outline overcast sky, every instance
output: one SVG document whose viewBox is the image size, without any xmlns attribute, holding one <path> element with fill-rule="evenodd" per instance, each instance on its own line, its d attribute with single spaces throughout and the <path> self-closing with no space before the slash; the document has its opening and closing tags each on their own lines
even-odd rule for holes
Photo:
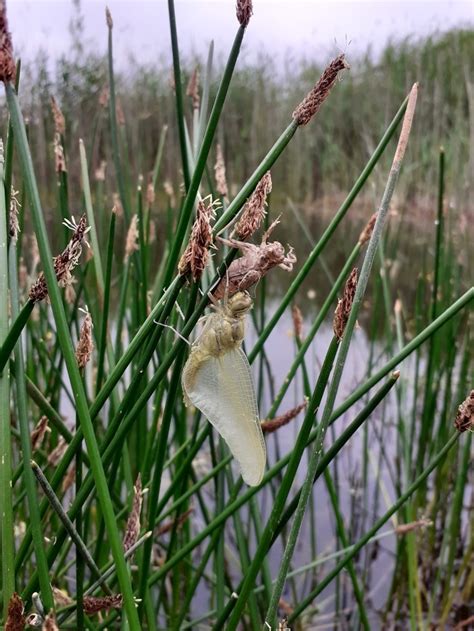
<svg viewBox="0 0 474 631">
<path fill-rule="evenodd" d="M 474 1 L 448 0 L 443 2 L 398 0 L 394 1 L 379 1 L 254 0 L 254 15 L 247 30 L 244 53 L 249 60 L 263 50 L 282 60 L 288 51 L 311 58 L 324 59 L 335 50 L 346 51 L 349 55 L 365 51 L 370 43 L 375 56 L 389 39 L 399 39 L 409 35 L 417 37 L 458 26 L 474 28 Z M 83 0 L 81 4 L 86 34 L 91 45 L 105 51 L 106 45 L 106 32 L 104 9 L 107 3 L 114 18 L 115 56 L 118 64 L 123 67 L 130 54 L 141 60 L 149 62 L 161 55 L 169 54 L 170 46 L 166 0 L 107 0 Z M 70 41 L 68 25 L 73 13 L 71 0 L 7 0 L 8 15 L 16 52 L 31 61 L 40 46 L 48 51 L 52 60 L 67 49 Z M 227 53 L 236 30 L 235 0 L 175 0 L 180 46 L 184 51 L 204 53 L 212 38 L 215 42 L 217 54 Z"/>
</svg>

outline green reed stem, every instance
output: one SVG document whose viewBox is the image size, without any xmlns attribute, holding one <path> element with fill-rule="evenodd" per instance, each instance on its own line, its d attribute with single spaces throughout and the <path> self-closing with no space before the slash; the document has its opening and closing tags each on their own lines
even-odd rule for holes
<svg viewBox="0 0 474 631">
<path fill-rule="evenodd" d="M 140 627 L 127 568 L 123 555 L 123 546 L 119 535 L 111 500 L 94 432 L 86 398 L 69 331 L 62 301 L 53 266 L 45 222 L 23 120 L 16 94 L 12 86 L 6 83 L 7 100 L 22 170 L 30 200 L 35 230 L 57 331 L 73 391 L 78 415 L 89 455 L 91 467 L 106 525 L 112 551 L 117 567 L 117 573 L 124 601 L 124 608 L 132 631 L 139 631 Z"/>
<path fill-rule="evenodd" d="M 428 477 L 433 470 L 441 463 L 449 451 L 456 443 L 459 438 L 460 434 L 456 432 L 441 451 L 436 456 L 424 471 L 398 499 L 382 517 L 378 519 L 372 528 L 368 530 L 360 540 L 353 546 L 351 550 L 322 581 L 319 582 L 317 587 L 305 598 L 297 605 L 288 619 L 290 623 L 297 619 L 300 615 L 312 602 L 331 582 L 341 571 L 349 561 L 355 557 L 358 553 L 376 533 L 403 505 Z"/>
<path fill-rule="evenodd" d="M 1 528 L 2 578 L 3 606 L 3 616 L 6 620 L 8 604 L 15 589 L 14 556 L 14 528 L 12 482 L 12 459 L 10 413 L 10 372 L 8 368 L 0 377 L 0 494 Z M 4 177 L 4 157 L 2 144 L 0 148 L 0 344 L 7 338 L 8 329 L 9 305 L 8 266 L 8 241 L 7 228 L 9 221 L 6 205 Z"/>
</svg>

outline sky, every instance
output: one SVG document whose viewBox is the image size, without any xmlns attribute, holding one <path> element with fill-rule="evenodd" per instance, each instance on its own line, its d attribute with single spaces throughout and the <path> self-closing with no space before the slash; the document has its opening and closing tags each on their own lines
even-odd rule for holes
<svg viewBox="0 0 474 631">
<path fill-rule="evenodd" d="M 375 58 L 387 41 L 411 36 L 416 38 L 460 26 L 474 28 L 474 1 L 448 0 L 443 2 L 402 0 L 392 1 L 254 0 L 254 12 L 244 40 L 244 55 L 249 61 L 264 51 L 281 61 L 290 53 L 310 59 L 323 60 L 336 51 L 346 52 L 348 56 L 366 51 L 370 44 Z M 106 50 L 107 33 L 104 16 L 105 4 L 109 5 L 114 21 L 114 55 L 118 66 L 124 67 L 131 55 L 142 62 L 151 62 L 162 55 L 169 55 L 170 45 L 167 0 L 82 0 L 81 4 L 87 43 L 99 50 Z M 16 52 L 27 60 L 33 60 L 40 47 L 44 48 L 52 60 L 67 50 L 70 43 L 68 26 L 73 14 L 72 0 L 7 0 L 8 17 Z M 205 54 L 211 40 L 214 40 L 217 55 L 227 55 L 236 31 L 235 0 L 175 0 L 180 49 L 184 52 Z"/>
</svg>

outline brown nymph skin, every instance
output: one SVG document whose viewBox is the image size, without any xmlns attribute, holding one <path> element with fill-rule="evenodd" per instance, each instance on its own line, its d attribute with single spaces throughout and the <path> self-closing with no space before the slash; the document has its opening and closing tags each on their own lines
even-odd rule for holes
<svg viewBox="0 0 474 631">
<path fill-rule="evenodd" d="M 229 267 L 226 275 L 211 293 L 217 299 L 221 299 L 226 295 L 231 296 L 239 291 L 245 291 L 257 283 L 271 269 L 276 266 L 288 271 L 292 271 L 296 258 L 292 248 L 286 253 L 283 245 L 278 240 L 270 243 L 266 242 L 273 226 L 264 234 L 260 245 L 240 241 L 233 239 L 218 238 L 221 242 L 230 247 L 240 249 L 243 255 L 239 258 L 233 261 Z"/>
</svg>

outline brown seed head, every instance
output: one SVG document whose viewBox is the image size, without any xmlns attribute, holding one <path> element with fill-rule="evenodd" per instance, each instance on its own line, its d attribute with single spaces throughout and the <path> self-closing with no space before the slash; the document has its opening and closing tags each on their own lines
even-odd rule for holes
<svg viewBox="0 0 474 631">
<path fill-rule="evenodd" d="M 55 466 L 59 463 L 66 450 L 68 445 L 66 441 L 63 436 L 60 436 L 56 447 L 48 456 L 47 460 L 50 465 Z"/>
<path fill-rule="evenodd" d="M 117 124 L 120 126 L 125 126 L 125 117 L 120 98 L 117 97 L 116 102 L 116 116 Z"/>
<path fill-rule="evenodd" d="M 140 530 L 140 518 L 143 499 L 141 477 L 139 473 L 134 486 L 134 494 L 131 512 L 127 521 L 123 542 L 125 552 L 127 552 L 137 541 Z"/>
<path fill-rule="evenodd" d="M 155 201 L 155 192 L 152 181 L 150 181 L 147 186 L 146 197 L 147 203 L 149 207 L 152 206 Z"/>
<path fill-rule="evenodd" d="M 295 337 L 300 341 L 303 337 L 303 322 L 304 322 L 302 313 L 299 307 L 296 304 L 292 306 L 292 315 L 294 331 Z"/>
<path fill-rule="evenodd" d="M 109 29 L 110 31 L 113 27 L 113 21 L 111 13 L 108 7 L 106 6 L 105 12 L 106 16 L 106 22 L 107 26 Z"/>
<path fill-rule="evenodd" d="M 175 195 L 174 191 L 173 186 L 170 180 L 169 181 L 168 179 L 164 181 L 163 186 L 165 193 L 169 198 L 170 202 L 170 204 L 173 208 L 175 205 Z"/>
<path fill-rule="evenodd" d="M 109 90 L 108 86 L 103 86 L 99 95 L 99 106 L 104 109 L 107 108 L 109 101 Z"/>
<path fill-rule="evenodd" d="M 16 243 L 20 232 L 19 221 L 19 214 L 20 204 L 18 198 L 18 191 L 14 190 L 13 185 L 11 188 L 10 197 L 9 220 L 9 235 L 12 242 Z"/>
<path fill-rule="evenodd" d="M 125 251 L 125 261 L 131 256 L 133 252 L 138 251 L 139 247 L 138 242 L 139 235 L 138 226 L 138 216 L 136 213 L 132 218 L 130 224 L 127 234 L 126 240 Z"/>
<path fill-rule="evenodd" d="M 8 604 L 7 618 L 5 624 L 4 631 L 21 631 L 25 628 L 26 622 L 24 614 L 24 606 L 21 598 L 15 591 L 11 597 Z"/>
<path fill-rule="evenodd" d="M 463 432 L 474 429 L 474 390 L 471 390 L 470 394 L 466 399 L 458 408 L 457 414 L 454 423 L 454 425 L 459 432 Z"/>
<path fill-rule="evenodd" d="M 87 233 L 90 229 L 87 225 L 85 213 L 76 225 L 74 218 L 70 221 L 68 220 L 64 222 L 66 226 L 73 230 L 73 234 L 68 244 L 65 249 L 61 254 L 54 258 L 54 268 L 59 286 L 64 288 L 72 282 L 72 270 L 78 265 L 82 250 L 82 243 Z M 45 299 L 48 295 L 48 291 L 46 281 L 43 273 L 41 273 L 36 281 L 30 289 L 29 295 L 29 299 L 34 302 L 38 302 Z"/>
<path fill-rule="evenodd" d="M 87 365 L 91 358 L 93 348 L 92 331 L 92 319 L 89 312 L 85 310 L 85 316 L 81 328 L 78 342 L 75 353 L 79 368 L 82 369 Z"/>
<path fill-rule="evenodd" d="M 193 109 L 199 109 L 200 104 L 199 85 L 199 71 L 198 67 L 196 67 L 190 77 L 187 87 L 186 91 L 186 95 L 191 98 L 192 102 Z"/>
<path fill-rule="evenodd" d="M 333 330 L 338 339 L 341 340 L 348 320 L 356 290 L 358 277 L 358 272 L 357 268 L 354 268 L 346 282 L 342 299 L 338 301 L 333 321 Z"/>
<path fill-rule="evenodd" d="M 8 30 L 8 23 L 6 13 L 6 0 L 0 0 L 0 80 L 6 83 L 6 82 L 15 81 L 16 75 L 16 65 L 13 56 L 13 46 L 10 32 Z"/>
<path fill-rule="evenodd" d="M 248 239 L 261 225 L 266 213 L 265 209 L 267 197 L 272 189 L 271 172 L 267 172 L 258 183 L 254 191 L 247 201 L 244 207 L 239 220 L 236 224 L 233 233 L 237 235 L 239 239 L 244 240 Z"/>
<path fill-rule="evenodd" d="M 106 171 L 107 162 L 105 160 L 101 160 L 100 165 L 96 168 L 95 173 L 95 177 L 96 181 L 105 181 Z"/>
<path fill-rule="evenodd" d="M 200 200 L 197 207 L 196 218 L 193 225 L 189 242 L 178 264 L 178 270 L 180 275 L 186 275 L 190 273 L 195 281 L 199 280 L 209 260 L 209 248 L 212 242 L 212 233 L 211 222 L 214 217 L 214 205 L 209 197 L 207 204 L 204 200 Z"/>
<path fill-rule="evenodd" d="M 62 481 L 62 483 L 61 488 L 63 493 L 66 493 L 75 481 L 76 469 L 75 465 L 73 463 L 69 468 L 64 477 Z"/>
<path fill-rule="evenodd" d="M 416 521 L 404 524 L 401 524 L 395 528 L 396 535 L 404 535 L 410 532 L 433 525 L 433 521 L 426 519 L 421 519 Z"/>
<path fill-rule="evenodd" d="M 51 611 L 46 617 L 44 620 L 42 627 L 42 631 L 59 631 L 59 627 L 57 625 L 55 615 L 53 611 Z"/>
<path fill-rule="evenodd" d="M 55 169 L 56 173 L 66 172 L 67 170 L 66 163 L 63 146 L 62 146 L 60 133 L 56 132 L 54 136 L 54 140 L 53 143 L 54 147 L 55 163 Z"/>
<path fill-rule="evenodd" d="M 328 96 L 336 81 L 339 72 L 349 67 L 343 53 L 333 60 L 325 70 L 314 87 L 297 107 L 293 113 L 293 118 L 298 125 L 306 125 L 319 110 L 323 102 Z"/>
<path fill-rule="evenodd" d="M 286 425 L 292 420 L 297 417 L 298 414 L 307 407 L 307 400 L 305 402 L 289 410 L 285 413 L 272 419 L 268 420 L 261 421 L 261 428 L 264 433 L 271 433 Z"/>
<path fill-rule="evenodd" d="M 377 213 L 374 213 L 369 220 L 364 228 L 360 234 L 358 242 L 362 246 L 368 241 L 369 241 L 373 231 L 377 217 Z"/>
<path fill-rule="evenodd" d="M 83 609 L 86 614 L 91 615 L 103 611 L 107 611 L 111 609 L 121 609 L 123 600 L 121 593 L 102 597 L 84 596 L 83 601 Z"/>
<path fill-rule="evenodd" d="M 48 425 L 48 417 L 43 414 L 39 420 L 36 426 L 32 431 L 30 436 L 31 442 L 31 446 L 32 452 L 34 452 L 41 447 L 46 433 L 51 431 Z"/>
<path fill-rule="evenodd" d="M 252 0 L 237 0 L 236 7 L 236 12 L 237 18 L 240 24 L 245 28 L 248 24 L 251 17 L 253 13 Z"/>
<path fill-rule="evenodd" d="M 156 531 L 156 536 L 161 536 L 172 530 L 174 527 L 181 528 L 182 526 L 192 513 L 194 509 L 190 508 L 175 519 L 170 520 L 161 525 Z"/>
<path fill-rule="evenodd" d="M 51 106 L 55 128 L 55 132 L 61 135 L 65 135 L 65 119 L 63 114 L 54 96 L 51 96 Z"/>
<path fill-rule="evenodd" d="M 226 178 L 226 172 L 223 154 L 222 149 L 220 144 L 217 144 L 216 153 L 216 162 L 214 168 L 216 185 L 216 189 L 219 194 L 223 197 L 228 197 L 228 190 Z"/>
</svg>

